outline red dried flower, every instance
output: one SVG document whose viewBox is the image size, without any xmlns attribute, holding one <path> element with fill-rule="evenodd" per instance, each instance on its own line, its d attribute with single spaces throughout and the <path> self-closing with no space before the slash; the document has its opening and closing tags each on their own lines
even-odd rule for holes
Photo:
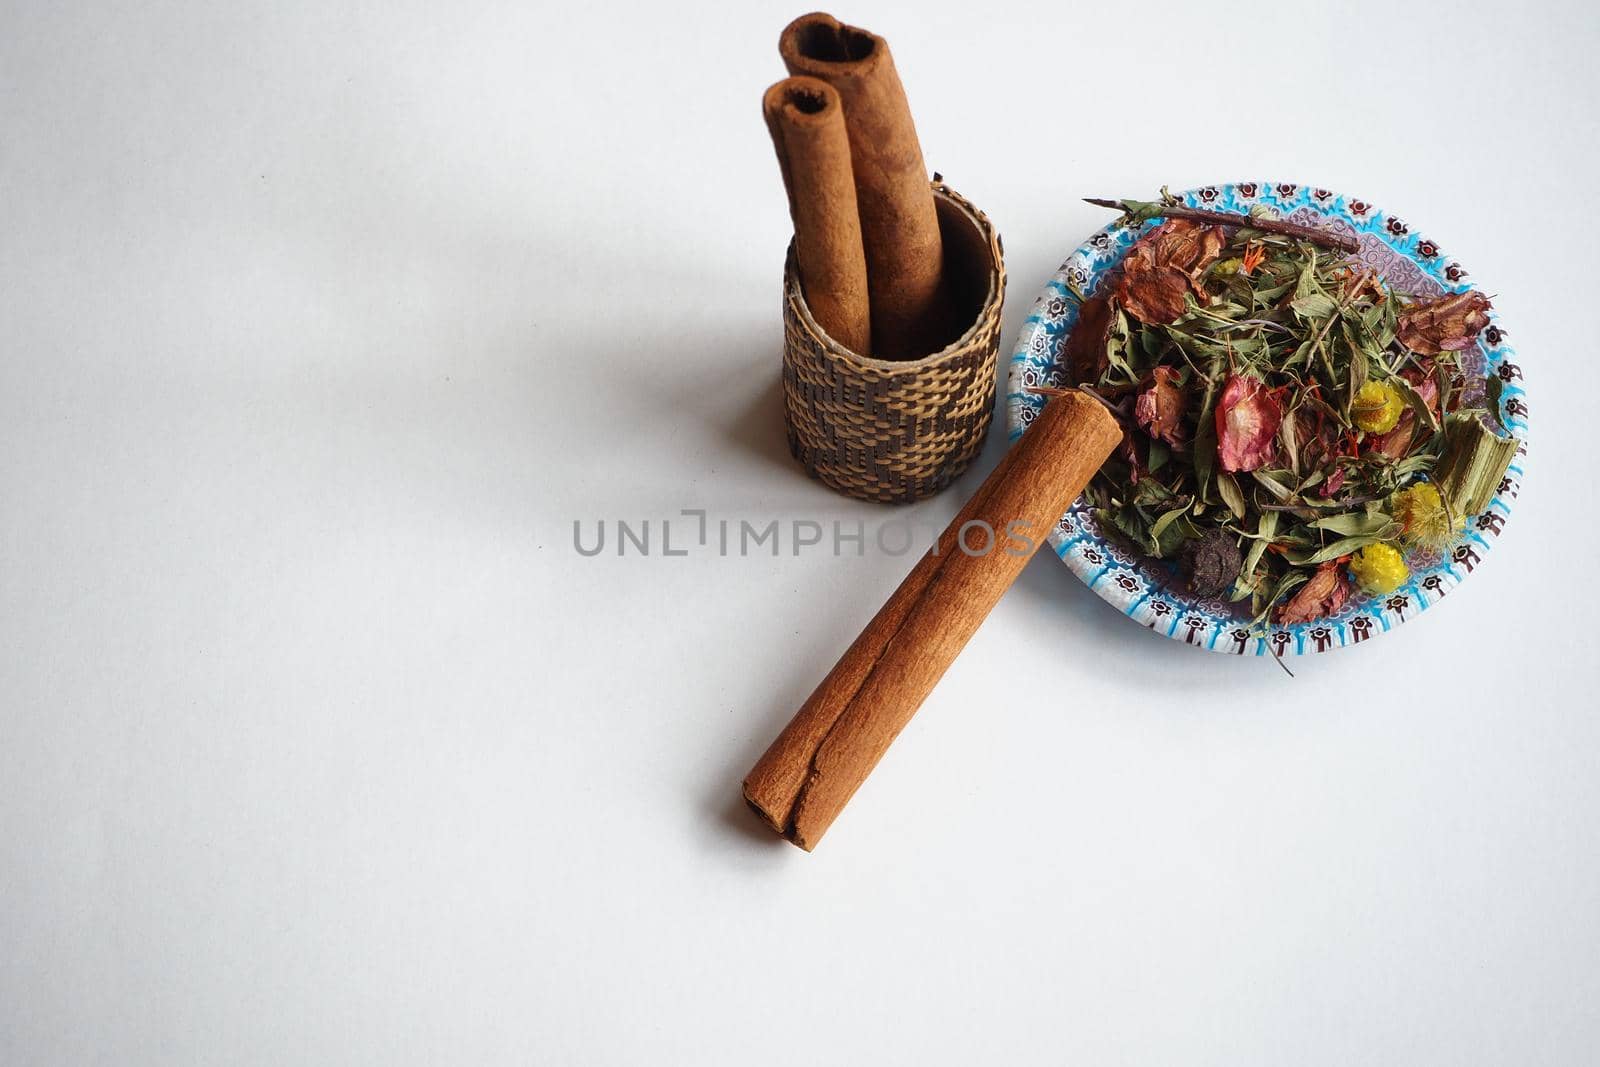
<svg viewBox="0 0 1600 1067">
<path fill-rule="evenodd" d="M 1274 452 L 1274 440 L 1282 420 L 1280 392 L 1267 389 L 1261 380 L 1252 376 L 1234 374 L 1228 379 L 1215 410 L 1218 458 L 1222 469 L 1229 472 L 1247 472 L 1259 468 L 1271 458 Z"/>
<path fill-rule="evenodd" d="M 1184 439 L 1182 420 L 1186 405 L 1186 395 L 1178 383 L 1179 373 L 1175 368 L 1158 365 L 1145 379 L 1135 403 L 1134 414 L 1137 421 L 1152 437 L 1161 439 L 1172 445 L 1180 445 Z"/>
</svg>

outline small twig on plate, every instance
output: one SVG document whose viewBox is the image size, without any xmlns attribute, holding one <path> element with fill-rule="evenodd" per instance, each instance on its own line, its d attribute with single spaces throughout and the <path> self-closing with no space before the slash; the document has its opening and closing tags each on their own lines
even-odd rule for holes
<svg viewBox="0 0 1600 1067">
<path fill-rule="evenodd" d="M 1359 242 L 1355 239 L 1326 229 L 1275 219 L 1175 205 L 1161 204 L 1159 217 L 1178 218 L 1236 227 L 1245 227 L 1300 239 L 1315 244 L 1353 254 L 1360 250 Z M 1126 201 L 1101 198 L 1084 198 L 1087 203 L 1126 212 L 1135 211 Z"/>
</svg>

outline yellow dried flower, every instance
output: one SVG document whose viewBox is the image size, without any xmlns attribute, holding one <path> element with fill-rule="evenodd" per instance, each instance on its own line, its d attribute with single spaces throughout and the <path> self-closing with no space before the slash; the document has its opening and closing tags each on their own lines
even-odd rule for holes
<svg viewBox="0 0 1600 1067">
<path fill-rule="evenodd" d="M 1360 430 L 1373 434 L 1387 433 L 1395 427 L 1404 409 L 1405 401 L 1397 389 L 1386 382 L 1368 381 L 1357 393 L 1351 406 L 1351 414 L 1354 422 Z"/>
<path fill-rule="evenodd" d="M 1376 543 L 1361 550 L 1350 560 L 1349 567 L 1351 574 L 1366 592 L 1381 595 L 1391 593 L 1409 578 L 1410 572 L 1400 552 L 1392 546 L 1384 543 Z"/>
<path fill-rule="evenodd" d="M 1465 517 L 1452 516 L 1445 504 L 1438 489 L 1432 483 L 1420 482 L 1394 493 L 1391 499 L 1391 513 L 1402 527 L 1406 541 L 1440 552 L 1449 546 L 1465 527 Z"/>
</svg>

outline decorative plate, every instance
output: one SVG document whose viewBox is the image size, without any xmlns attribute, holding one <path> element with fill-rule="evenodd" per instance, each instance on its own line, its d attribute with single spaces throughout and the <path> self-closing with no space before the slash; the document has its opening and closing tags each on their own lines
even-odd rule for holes
<svg viewBox="0 0 1600 1067">
<path fill-rule="evenodd" d="M 1156 632 L 1182 642 L 1222 653 L 1287 655 L 1324 651 L 1363 641 L 1391 629 L 1433 605 L 1475 569 L 1501 533 L 1523 477 L 1528 415 L 1522 371 L 1496 314 L 1491 309 L 1490 322 L 1463 360 L 1469 375 L 1494 373 L 1501 379 L 1501 423 L 1523 443 L 1497 494 L 1483 513 L 1469 518 L 1463 535 L 1444 554 L 1414 549 L 1406 557 L 1412 573 L 1408 583 L 1387 597 L 1355 592 L 1337 615 L 1309 623 L 1250 628 L 1248 611 L 1220 599 L 1192 597 L 1171 563 L 1133 554 L 1105 536 L 1082 498 L 1061 519 L 1049 538 L 1056 553 L 1081 580 L 1124 614 Z M 1300 184 L 1247 181 L 1199 188 L 1180 195 L 1191 206 L 1243 213 L 1262 206 L 1292 221 L 1332 225 L 1356 236 L 1361 247 L 1357 260 L 1380 271 L 1395 289 L 1430 295 L 1469 290 L 1468 273 L 1433 241 L 1367 201 Z M 1015 442 L 1046 401 L 1028 388 L 1068 384 L 1056 361 L 1079 312 L 1075 290 L 1089 295 L 1154 221 L 1136 229 L 1108 225 L 1073 252 L 1048 283 L 1024 323 L 1009 365 L 1007 409 L 1009 437 Z"/>
</svg>

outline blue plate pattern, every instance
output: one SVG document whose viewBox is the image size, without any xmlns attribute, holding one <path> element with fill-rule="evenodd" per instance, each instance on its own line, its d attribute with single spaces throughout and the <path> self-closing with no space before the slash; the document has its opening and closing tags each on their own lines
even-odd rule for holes
<svg viewBox="0 0 1600 1067">
<path fill-rule="evenodd" d="M 1503 425 L 1523 443 L 1498 492 L 1484 512 L 1469 519 L 1462 535 L 1445 553 L 1409 552 L 1410 581 L 1388 597 L 1355 593 L 1336 616 L 1305 624 L 1250 627 L 1247 612 L 1224 600 L 1189 596 L 1170 564 L 1131 554 L 1104 535 L 1082 497 L 1060 520 L 1050 536 L 1050 544 L 1073 573 L 1124 614 L 1157 633 L 1187 644 L 1227 654 L 1277 656 L 1320 652 L 1359 643 L 1390 630 L 1438 602 L 1478 566 L 1502 531 L 1522 483 L 1527 440 L 1528 408 L 1522 368 L 1495 311 L 1490 310 L 1490 323 L 1462 361 L 1470 380 L 1490 372 L 1501 380 L 1500 415 Z M 1191 206 L 1246 213 L 1263 206 L 1281 218 L 1333 226 L 1357 237 L 1361 247 L 1357 260 L 1378 270 L 1396 290 L 1428 295 L 1472 289 L 1466 270 L 1401 218 L 1359 198 L 1294 183 L 1244 181 L 1200 187 L 1180 195 Z M 1057 359 L 1078 315 L 1078 293 L 1091 294 L 1139 236 L 1157 223 L 1133 230 L 1109 225 L 1078 246 L 1048 282 L 1026 319 L 1009 362 L 1006 407 L 1010 440 L 1015 441 L 1046 402 L 1030 388 L 1068 384 Z"/>
</svg>

